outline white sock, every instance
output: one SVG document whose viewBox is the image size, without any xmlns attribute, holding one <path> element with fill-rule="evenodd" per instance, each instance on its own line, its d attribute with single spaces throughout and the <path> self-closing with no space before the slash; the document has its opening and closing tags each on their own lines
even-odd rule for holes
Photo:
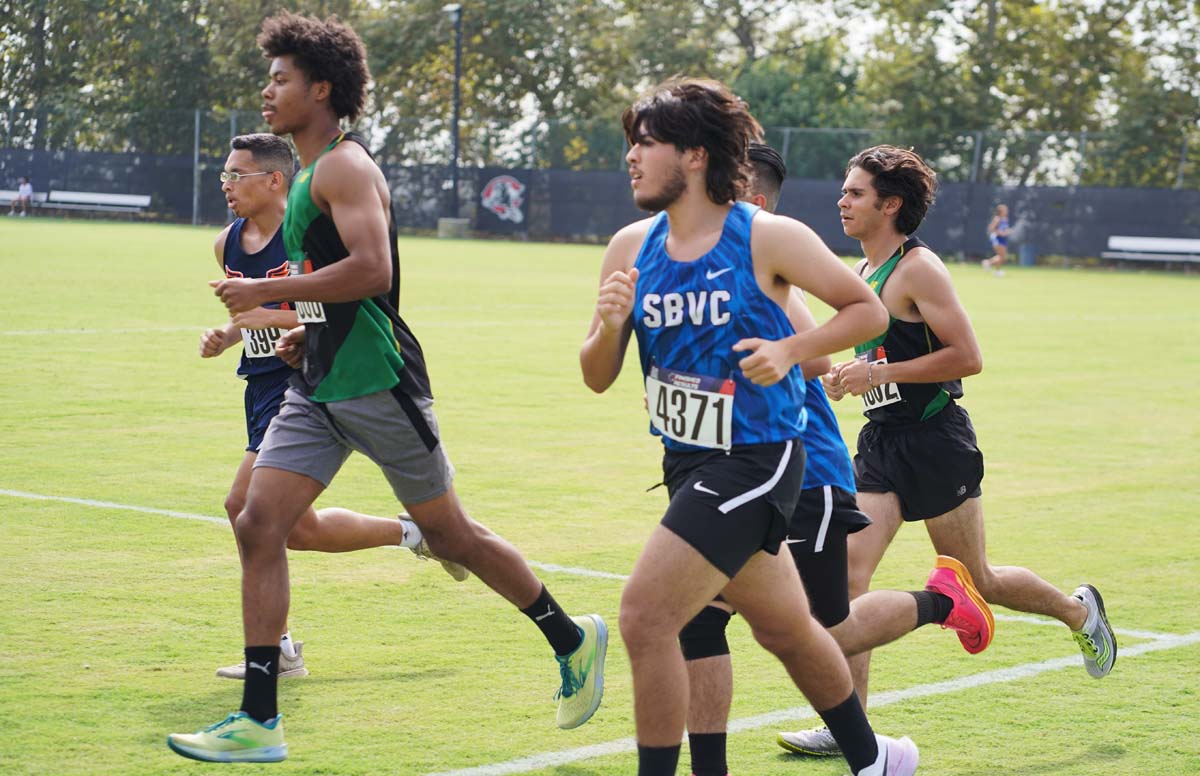
<svg viewBox="0 0 1200 776">
<path fill-rule="evenodd" d="M 413 549 L 419 546 L 423 538 L 420 528 L 410 519 L 406 515 L 399 518 L 403 527 L 404 535 L 401 544 L 402 547 Z"/>
<path fill-rule="evenodd" d="M 296 655 L 295 645 L 290 636 L 290 631 L 283 634 L 280 641 L 281 652 L 287 659 L 294 659 Z"/>
</svg>

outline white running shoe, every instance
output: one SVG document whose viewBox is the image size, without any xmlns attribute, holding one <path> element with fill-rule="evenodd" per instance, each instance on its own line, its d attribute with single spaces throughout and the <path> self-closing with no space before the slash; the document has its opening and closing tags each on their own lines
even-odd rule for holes
<svg viewBox="0 0 1200 776">
<path fill-rule="evenodd" d="M 827 727 L 823 726 L 815 729 L 793 732 L 778 732 L 777 737 L 777 744 L 788 751 L 797 754 L 821 757 L 838 756 L 842 755 L 840 747 Z"/>
<path fill-rule="evenodd" d="M 1090 676 L 1098 679 L 1108 675 L 1114 666 L 1117 655 L 1117 645 L 1113 631 L 1108 623 L 1102 597 L 1097 589 L 1088 583 L 1077 588 L 1071 596 L 1082 602 L 1087 609 L 1087 616 L 1081 630 L 1071 632 L 1083 654 L 1085 667 Z"/>
<path fill-rule="evenodd" d="M 881 770 L 866 769 L 860 772 L 860 776 L 877 776 L 911 776 L 916 772 L 919 761 L 919 751 L 915 743 L 906 736 L 898 739 L 876 734 L 880 749 L 886 752 Z"/>
<path fill-rule="evenodd" d="M 305 666 L 302 653 L 303 642 L 294 642 L 296 654 L 294 658 L 289 658 L 281 652 L 278 664 L 278 678 L 304 677 L 310 673 Z M 244 661 L 236 665 L 219 668 L 216 673 L 217 677 L 240 680 L 244 680 L 246 666 Z"/>
<path fill-rule="evenodd" d="M 410 549 L 416 557 L 422 560 L 435 560 L 439 562 L 443 568 L 455 581 L 462 582 L 466 580 L 470 577 L 470 571 L 464 566 L 456 562 L 443 559 L 433 554 L 429 547 L 427 540 L 423 536 L 420 543 L 417 547 Z"/>
</svg>

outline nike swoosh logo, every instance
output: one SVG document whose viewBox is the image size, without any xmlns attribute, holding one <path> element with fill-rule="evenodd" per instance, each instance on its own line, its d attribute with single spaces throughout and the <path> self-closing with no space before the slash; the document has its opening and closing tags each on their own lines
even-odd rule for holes
<svg viewBox="0 0 1200 776">
<path fill-rule="evenodd" d="M 702 481 L 698 481 L 693 485 L 694 490 L 705 493 L 719 496 L 720 494 L 713 490 L 703 486 Z"/>
<path fill-rule="evenodd" d="M 808 540 L 803 538 L 799 539 L 794 539 L 788 538 L 790 539 L 786 539 L 785 543 L 788 544 L 802 543 Z"/>
<path fill-rule="evenodd" d="M 712 280 L 716 278 L 725 273 L 732 271 L 733 267 L 727 267 L 722 269 L 715 271 L 710 270 L 706 272 L 706 280 Z"/>
<path fill-rule="evenodd" d="M 265 666 L 252 661 L 248 663 L 248 667 L 262 671 L 265 674 L 269 676 L 270 672 L 269 668 L 271 664 L 270 660 Z"/>
</svg>

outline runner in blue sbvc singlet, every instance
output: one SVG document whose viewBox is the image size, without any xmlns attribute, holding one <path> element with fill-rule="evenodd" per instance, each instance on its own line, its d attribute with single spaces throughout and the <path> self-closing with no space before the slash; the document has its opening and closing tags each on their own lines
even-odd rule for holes
<svg viewBox="0 0 1200 776">
<path fill-rule="evenodd" d="M 727 449 L 733 446 L 783 442 L 799 437 L 805 426 L 803 403 L 805 387 L 799 368 L 794 366 L 785 379 L 770 387 L 755 386 L 743 376 L 737 362 L 745 355 L 733 351 L 733 345 L 744 338 L 784 339 L 795 333 L 782 308 L 762 292 L 755 277 L 750 250 L 750 226 L 758 207 L 737 202 L 728 214 L 720 240 L 712 250 L 696 261 L 680 262 L 671 258 L 664 247 L 669 225 L 665 212 L 657 216 L 634 264 L 640 272 L 634 310 L 634 322 L 648 394 L 653 434 L 662 436 L 666 450 L 683 452 L 709 446 Z M 712 395 L 705 404 L 685 408 L 682 391 L 699 391 Z"/>
</svg>

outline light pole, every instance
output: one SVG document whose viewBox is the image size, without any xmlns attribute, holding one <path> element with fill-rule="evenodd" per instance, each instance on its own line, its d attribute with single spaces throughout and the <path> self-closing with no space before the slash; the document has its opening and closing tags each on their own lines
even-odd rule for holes
<svg viewBox="0 0 1200 776">
<path fill-rule="evenodd" d="M 459 218 L 459 139 L 460 97 L 460 85 L 462 42 L 462 23 L 463 9 L 462 5 L 457 3 L 444 5 L 442 10 L 449 15 L 454 24 L 455 36 L 455 55 L 453 101 L 451 179 L 452 183 L 451 218 Z"/>
</svg>

